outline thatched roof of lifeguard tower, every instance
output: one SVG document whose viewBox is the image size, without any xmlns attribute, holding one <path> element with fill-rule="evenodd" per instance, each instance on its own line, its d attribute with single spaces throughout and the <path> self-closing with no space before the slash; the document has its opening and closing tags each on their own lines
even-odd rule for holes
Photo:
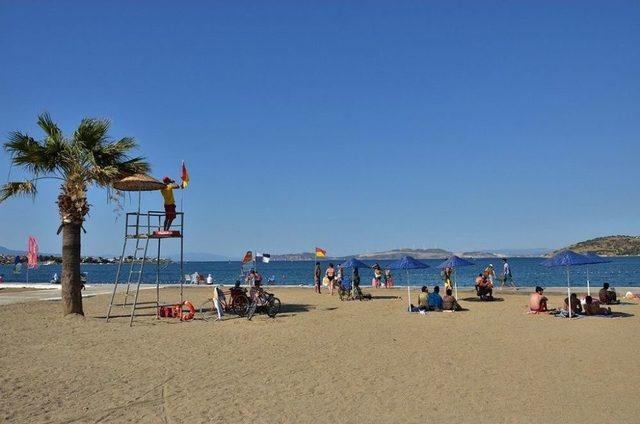
<svg viewBox="0 0 640 424">
<path fill-rule="evenodd" d="M 150 176 L 143 174 L 134 174 L 114 183 L 113 187 L 118 190 L 123 191 L 153 191 L 161 189 L 165 187 L 165 184 L 158 180 Z"/>
</svg>

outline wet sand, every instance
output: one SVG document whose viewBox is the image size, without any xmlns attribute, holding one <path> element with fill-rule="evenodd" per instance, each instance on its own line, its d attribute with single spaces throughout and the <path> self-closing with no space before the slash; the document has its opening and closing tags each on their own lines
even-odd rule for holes
<svg viewBox="0 0 640 424">
<path fill-rule="evenodd" d="M 85 299 L 86 318 L 60 316 L 60 302 L 38 302 L 0 306 L 0 421 L 16 423 L 55 422 L 225 423 L 246 422 L 335 423 L 484 422 L 638 422 L 640 415 L 637 410 L 640 307 L 634 303 L 612 307 L 626 316 L 618 318 L 585 318 L 572 320 L 524 314 L 527 296 L 500 292 L 503 301 L 487 303 L 460 301 L 468 311 L 453 313 L 408 314 L 406 310 L 406 290 L 374 290 L 377 299 L 369 302 L 346 302 L 302 288 L 273 288 L 283 304 L 283 312 L 274 319 L 259 314 L 251 321 L 230 316 L 223 322 L 195 320 L 189 322 L 140 316 L 131 329 L 126 318 L 117 318 L 106 324 L 103 318 L 110 297 L 103 295 Z M 185 297 L 199 304 L 212 294 L 210 287 L 186 288 Z M 162 289 L 163 299 L 177 299 L 177 289 Z M 550 294 L 551 305 L 559 304 L 562 296 Z M 153 296 L 151 289 L 140 293 L 143 299 Z"/>
</svg>

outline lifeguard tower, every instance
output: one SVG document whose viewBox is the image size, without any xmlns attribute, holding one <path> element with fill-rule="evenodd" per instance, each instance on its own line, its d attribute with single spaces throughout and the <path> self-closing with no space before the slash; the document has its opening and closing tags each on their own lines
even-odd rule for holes
<svg viewBox="0 0 640 424">
<path fill-rule="evenodd" d="M 141 212 L 141 191 L 156 191 L 166 187 L 163 183 L 147 175 L 136 174 L 125 178 L 114 184 L 114 188 L 123 191 L 138 191 L 138 211 L 126 213 L 123 245 L 115 279 L 113 291 L 106 318 L 107 323 L 112 316 L 112 307 L 121 307 L 126 310 L 130 309 L 126 316 L 130 317 L 129 323 L 131 327 L 137 311 L 143 309 L 155 309 L 157 318 L 160 306 L 169 306 L 161 304 L 160 293 L 161 253 L 163 242 L 172 240 L 179 241 L 180 249 L 179 269 L 180 295 L 179 305 L 183 304 L 183 286 L 184 282 L 183 265 L 183 237 L 184 213 L 178 211 L 169 231 L 164 231 L 163 227 L 165 216 L 165 211 L 153 211 Z M 138 297 L 146 264 L 155 262 L 155 301 L 138 302 Z M 124 284 L 123 274 L 127 274 L 125 290 L 118 292 L 118 286 Z M 157 249 L 153 254 L 149 251 L 149 247 Z M 131 288 L 135 284 L 135 291 Z"/>
</svg>

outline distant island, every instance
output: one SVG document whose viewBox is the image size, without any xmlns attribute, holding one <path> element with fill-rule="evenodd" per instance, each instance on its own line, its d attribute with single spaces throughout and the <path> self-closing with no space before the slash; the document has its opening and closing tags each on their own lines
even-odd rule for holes
<svg viewBox="0 0 640 424">
<path fill-rule="evenodd" d="M 444 259 L 449 257 L 455 253 L 446 250 L 437 248 L 431 249 L 416 249 L 403 248 L 385 251 L 342 256 L 335 256 L 324 258 L 332 260 L 344 260 L 354 257 L 361 260 L 392 260 L 397 259 L 403 256 L 411 256 L 417 259 Z M 271 260 L 284 261 L 311 261 L 316 259 L 314 252 L 302 252 L 299 253 L 271 255 Z M 498 257 L 500 256 L 489 252 L 465 252 L 458 255 L 470 258 L 489 258 Z"/>
<path fill-rule="evenodd" d="M 600 237 L 576 243 L 552 253 L 567 249 L 573 250 L 578 253 L 593 252 L 599 255 L 606 256 L 640 256 L 640 236 L 616 235 L 612 236 Z"/>
</svg>

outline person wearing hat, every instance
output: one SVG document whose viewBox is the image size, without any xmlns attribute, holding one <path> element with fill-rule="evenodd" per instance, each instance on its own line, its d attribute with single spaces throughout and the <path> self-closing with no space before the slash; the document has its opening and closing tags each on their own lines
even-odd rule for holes
<svg viewBox="0 0 640 424">
<path fill-rule="evenodd" d="M 167 176 L 163 177 L 163 183 L 166 184 L 164 188 L 160 189 L 164 202 L 165 218 L 163 228 L 164 231 L 169 231 L 172 223 L 176 216 L 176 208 L 175 201 L 173 193 L 173 189 L 182 188 L 182 186 L 174 183 L 176 182 Z"/>
<path fill-rule="evenodd" d="M 489 266 L 485 268 L 484 273 L 485 277 L 487 278 L 489 282 L 491 287 L 494 287 L 494 283 L 496 275 L 493 264 L 489 264 Z"/>
<path fill-rule="evenodd" d="M 547 303 L 548 299 L 542 295 L 544 290 L 541 286 L 536 286 L 535 291 L 530 297 L 529 304 L 529 313 L 539 313 L 548 311 L 547 307 Z"/>
</svg>

